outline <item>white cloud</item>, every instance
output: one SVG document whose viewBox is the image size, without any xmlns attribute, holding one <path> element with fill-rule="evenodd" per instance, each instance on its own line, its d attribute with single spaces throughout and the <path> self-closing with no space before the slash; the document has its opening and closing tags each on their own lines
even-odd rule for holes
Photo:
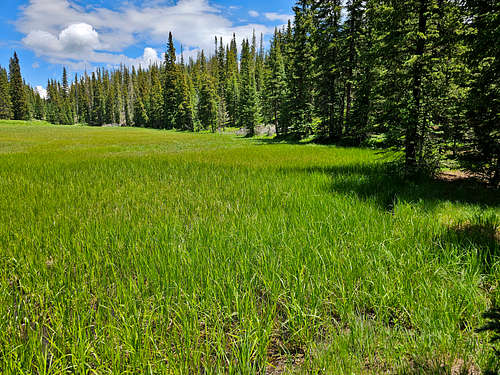
<svg viewBox="0 0 500 375">
<path fill-rule="evenodd" d="M 258 14 L 260 13 L 254 10 L 250 10 L 249 13 L 250 16 L 253 17 L 259 17 L 260 14 Z"/>
<path fill-rule="evenodd" d="M 94 50 L 99 48 L 100 43 L 98 34 L 91 25 L 84 23 L 79 23 L 77 24 L 73 24 L 64 29 L 59 35 L 59 39 L 65 51 L 83 53 Z"/>
<path fill-rule="evenodd" d="M 32 64 L 32 68 L 34 69 L 38 69 L 40 66 L 41 65 L 37 62 L 35 62 Z"/>
<path fill-rule="evenodd" d="M 82 59 L 86 54 L 91 53 L 100 46 L 99 38 L 98 34 L 91 25 L 83 23 L 79 23 L 70 25 L 64 29 L 56 36 L 49 32 L 40 30 L 31 31 L 23 40 L 24 44 L 32 49 L 37 55 L 44 56 L 75 59 Z"/>
<path fill-rule="evenodd" d="M 161 63 L 162 60 L 158 57 L 158 53 L 155 49 L 148 47 L 144 49 L 144 53 L 143 56 L 135 60 L 137 61 L 133 64 L 137 66 L 140 65 L 143 67 L 147 67 L 152 65 Z"/>
<path fill-rule="evenodd" d="M 145 43 L 156 45 L 167 41 L 169 30 L 173 33 L 175 39 L 188 51 L 197 51 L 202 48 L 208 53 L 213 50 L 215 36 L 222 37 L 225 42 L 229 42 L 235 32 L 240 44 L 242 39 L 251 37 L 253 30 L 258 34 L 270 35 L 275 28 L 260 24 L 246 24 L 237 26 L 225 16 L 219 7 L 213 6 L 206 0 L 180 0 L 174 5 L 170 2 L 155 0 L 145 2 L 140 8 L 124 1 L 122 6 L 115 9 L 109 9 L 97 6 L 82 7 L 70 0 L 30 0 L 28 4 L 21 8 L 21 16 L 16 25 L 17 29 L 26 35 L 22 42 L 39 56 L 44 56 L 50 63 L 63 63 L 75 69 L 87 64 L 118 64 L 123 63 L 134 64 L 142 58 L 157 61 L 151 50 L 147 50 L 142 57 L 135 59 L 123 55 L 123 51 L 128 47 Z M 288 20 L 290 16 L 271 13 L 265 13 L 268 19 L 274 21 Z"/>
<path fill-rule="evenodd" d="M 285 14 L 281 14 L 273 12 L 269 12 L 264 14 L 264 15 L 268 20 L 273 21 L 279 21 L 283 23 L 287 23 L 289 19 L 290 20 L 294 20 L 294 16 L 293 15 Z"/>
<path fill-rule="evenodd" d="M 36 90 L 43 99 L 46 99 L 47 97 L 47 90 L 41 86 L 36 86 Z"/>
<path fill-rule="evenodd" d="M 50 53 L 50 54 L 59 52 L 63 49 L 59 40 L 59 39 L 52 34 L 45 31 L 38 30 L 30 32 L 23 40 L 23 43 L 27 46 L 31 48 L 37 53 L 43 51 L 41 54 L 45 54 L 43 52 Z"/>
</svg>

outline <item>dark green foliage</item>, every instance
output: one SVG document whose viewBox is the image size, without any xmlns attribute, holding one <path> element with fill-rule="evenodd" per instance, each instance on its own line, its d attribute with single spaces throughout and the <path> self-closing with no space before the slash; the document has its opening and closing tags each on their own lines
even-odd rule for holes
<svg viewBox="0 0 500 375">
<path fill-rule="evenodd" d="M 199 96 L 198 111 L 198 116 L 202 129 L 210 130 L 215 133 L 217 122 L 217 109 L 216 92 L 215 85 L 213 81 L 209 75 L 206 72 L 203 77 L 203 80 Z"/>
<path fill-rule="evenodd" d="M 104 124 L 105 118 L 105 101 L 103 84 L 101 80 L 101 74 L 99 71 L 96 76 L 93 72 L 92 77 L 92 90 L 93 100 L 90 121 L 90 125 L 98 126 Z"/>
<path fill-rule="evenodd" d="M 475 33 L 469 38 L 470 48 L 469 61 L 473 74 L 473 78 L 467 102 L 467 117 L 470 129 L 465 139 L 466 146 L 461 155 L 461 160 L 464 166 L 487 177 L 493 186 L 498 186 L 500 182 L 500 42 L 500 3 L 496 1 L 487 1 L 469 0 L 467 3 L 471 16 Z"/>
<path fill-rule="evenodd" d="M 0 119 L 10 119 L 12 115 L 12 107 L 10 95 L 10 91 L 8 78 L 7 71 L 3 68 L 0 67 Z"/>
<path fill-rule="evenodd" d="M 15 52 L 13 58 L 10 59 L 9 70 L 10 94 L 11 101 L 12 105 L 12 109 L 13 119 L 18 120 L 27 120 L 29 117 L 29 113 L 28 106 L 24 84 L 22 77 L 21 72 L 19 61 L 17 54 Z"/>
<path fill-rule="evenodd" d="M 477 330 L 479 332 L 492 332 L 491 342 L 496 345 L 500 340 L 500 308 L 493 308 L 482 316 L 488 321 L 485 325 Z M 495 350 L 498 357 L 500 357 L 500 350 Z"/>
<path fill-rule="evenodd" d="M 315 91 L 314 80 L 314 48 L 312 36 L 313 32 L 311 1 L 307 0 L 300 0 L 294 9 L 295 15 L 295 24 L 293 30 L 293 37 L 290 44 L 291 63 L 290 64 L 290 92 L 288 109 L 290 113 L 290 120 L 291 131 L 303 136 L 308 135 L 311 131 L 314 109 L 314 95 Z"/>
<path fill-rule="evenodd" d="M 164 124 L 164 111 L 163 90 L 160 78 L 160 73 L 159 68 L 155 67 L 151 69 L 151 84 L 149 112 L 149 126 L 153 128 L 159 129 L 163 128 Z"/>
<path fill-rule="evenodd" d="M 316 105 L 325 131 L 330 139 L 338 140 L 342 137 L 344 110 L 344 88 L 341 84 L 340 79 L 342 65 L 341 52 L 343 48 L 340 39 L 341 0 L 329 1 L 323 0 L 315 2 L 311 10 L 303 6 L 300 14 L 301 18 L 306 18 L 313 37 L 316 48 L 316 55 L 314 61 L 316 69 L 316 80 L 317 92 Z M 312 51 L 312 47 L 308 45 L 307 35 L 301 35 L 306 31 L 299 28 L 296 33 L 297 43 L 296 49 L 303 45 L 306 51 Z M 312 58 L 305 54 L 301 57 L 310 61 L 309 66 L 314 62 Z M 314 76 L 310 72 L 304 72 L 310 79 Z M 308 20 L 312 17 L 312 21 Z"/>
<path fill-rule="evenodd" d="M 277 134 L 301 138 L 313 135 L 326 141 L 355 145 L 374 145 L 401 151 L 405 175 L 435 172 L 442 166 L 463 167 L 490 181 L 495 186 L 500 185 L 500 68 L 499 43 L 492 43 L 500 38 L 500 6 L 497 2 L 473 0 L 458 2 L 454 0 L 373 0 L 323 1 L 299 0 L 294 8 L 295 22 L 275 32 L 267 52 L 261 35 L 259 46 L 254 32 L 252 41 L 244 40 L 239 57 L 235 35 L 225 47 L 222 38 L 216 37 L 214 54 L 207 56 L 202 50 L 197 58 L 178 64 L 172 33 L 169 37 L 164 65 L 128 69 L 123 66 L 114 71 L 100 70 L 69 83 L 67 70 L 63 69 L 61 82 L 48 82 L 48 97 L 45 101 L 31 88 L 22 82 L 17 54 L 10 61 L 10 82 L 4 69 L 0 71 L 0 118 L 43 118 L 58 124 L 88 123 L 95 126 L 110 123 L 166 129 L 195 130 L 199 128 L 214 130 L 230 125 L 248 128 L 250 136 L 261 122 L 275 124 Z"/>
<path fill-rule="evenodd" d="M 274 123 L 276 127 L 277 134 L 280 135 L 287 133 L 285 118 L 286 109 L 285 106 L 288 95 L 287 80 L 284 60 L 281 47 L 281 36 L 276 29 L 272 42 L 266 66 L 265 87 L 265 99 L 263 102 L 268 121 Z"/>
<path fill-rule="evenodd" d="M 178 100 L 179 104 L 177 112 L 178 116 L 177 121 L 177 125 L 181 130 L 190 131 L 194 131 L 194 115 L 193 94 L 192 96 L 193 89 L 191 80 L 183 65 L 181 72 L 180 70 L 179 75 L 179 87 L 180 87 Z"/>
<path fill-rule="evenodd" d="M 237 42 L 234 35 L 230 45 L 227 49 L 225 66 L 226 64 L 226 71 L 225 75 L 226 79 L 225 90 L 224 94 L 226 106 L 230 121 L 230 122 L 234 127 L 238 123 L 239 115 L 239 80 L 238 59 Z"/>
<path fill-rule="evenodd" d="M 254 135 L 254 129 L 257 124 L 259 111 L 257 104 L 257 96 L 255 76 L 255 68 L 254 55 L 250 49 L 249 40 L 244 40 L 242 44 L 241 69 L 240 76 L 241 81 L 240 86 L 239 98 L 240 102 L 239 109 L 239 125 L 248 129 L 250 135 Z"/>
<path fill-rule="evenodd" d="M 135 126 L 141 127 L 145 127 L 149 122 L 149 120 L 145 106 L 143 101 L 141 95 L 137 95 L 134 104 L 134 120 Z"/>
<path fill-rule="evenodd" d="M 45 103 L 44 101 L 38 93 L 34 93 L 34 110 L 33 117 L 38 120 L 44 120 L 45 118 Z"/>
<path fill-rule="evenodd" d="M 176 61 L 176 54 L 172 34 L 169 33 L 168 49 L 165 55 L 164 74 L 164 89 L 163 93 L 164 99 L 164 115 L 165 119 L 164 123 L 164 127 L 168 129 L 176 128 L 176 123 L 178 104 L 178 79 L 179 73 Z"/>
</svg>

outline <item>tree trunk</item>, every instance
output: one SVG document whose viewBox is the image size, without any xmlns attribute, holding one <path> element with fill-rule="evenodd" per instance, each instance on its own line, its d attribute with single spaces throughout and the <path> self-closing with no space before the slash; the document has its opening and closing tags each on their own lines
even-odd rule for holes
<svg viewBox="0 0 500 375">
<path fill-rule="evenodd" d="M 349 126 L 350 116 L 352 104 L 352 85 L 353 69 L 355 62 L 355 48 L 356 22 L 356 5 L 353 0 L 351 4 L 350 25 L 350 30 L 349 53 L 349 61 L 347 69 L 347 75 L 346 98 L 345 123 L 345 127 Z"/>
<path fill-rule="evenodd" d="M 410 174 L 415 173 L 418 166 L 417 161 L 417 152 L 419 140 L 418 129 L 421 117 L 422 79 L 422 57 L 425 51 L 425 37 L 427 25 L 427 16 L 428 0 L 419 0 L 419 19 L 418 32 L 415 53 L 417 58 L 413 70 L 413 80 L 412 84 L 413 104 L 411 110 L 411 115 L 407 125 L 405 141 L 405 160 L 406 172 Z"/>
</svg>

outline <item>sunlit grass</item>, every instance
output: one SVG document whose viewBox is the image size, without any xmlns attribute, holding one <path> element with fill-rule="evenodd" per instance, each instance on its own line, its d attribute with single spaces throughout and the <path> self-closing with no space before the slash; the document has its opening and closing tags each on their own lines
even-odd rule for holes
<svg viewBox="0 0 500 375">
<path fill-rule="evenodd" d="M 262 140 L 241 139 L 229 134 L 195 134 L 125 128 L 69 127 L 0 122 L 0 371 L 6 374 L 109 373 L 243 373 L 290 372 L 346 374 L 375 373 L 429 373 L 444 366 L 445 371 L 462 360 L 467 368 L 485 368 L 491 357 L 486 337 L 473 332 L 481 323 L 481 314 L 499 294 L 500 266 L 497 240 L 453 230 L 462 223 L 498 217 L 500 210 L 497 193 L 483 189 L 429 182 L 416 185 L 385 176 L 380 156 L 369 150 L 309 145 L 272 144 Z"/>
</svg>

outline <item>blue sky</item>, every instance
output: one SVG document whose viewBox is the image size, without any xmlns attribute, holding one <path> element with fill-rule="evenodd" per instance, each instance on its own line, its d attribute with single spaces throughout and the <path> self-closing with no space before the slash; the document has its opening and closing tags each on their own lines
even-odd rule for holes
<svg viewBox="0 0 500 375">
<path fill-rule="evenodd" d="M 63 65 L 72 73 L 102 67 L 110 68 L 123 63 L 129 65 L 145 65 L 159 60 L 164 50 L 169 31 L 173 32 L 177 48 L 183 47 L 186 57 L 195 56 L 200 49 L 212 50 L 215 36 L 223 37 L 224 41 L 228 42 L 233 32 L 237 34 L 238 42 L 244 37 L 250 37 L 254 29 L 258 35 L 263 32 L 267 41 L 276 27 L 285 24 L 292 14 L 293 0 L 255 0 L 251 1 L 221 0 L 32 0 L 0 0 L 0 65 L 6 67 L 15 49 L 20 57 L 23 75 L 28 83 L 34 86 L 45 86 L 48 78 L 60 78 Z"/>
</svg>

